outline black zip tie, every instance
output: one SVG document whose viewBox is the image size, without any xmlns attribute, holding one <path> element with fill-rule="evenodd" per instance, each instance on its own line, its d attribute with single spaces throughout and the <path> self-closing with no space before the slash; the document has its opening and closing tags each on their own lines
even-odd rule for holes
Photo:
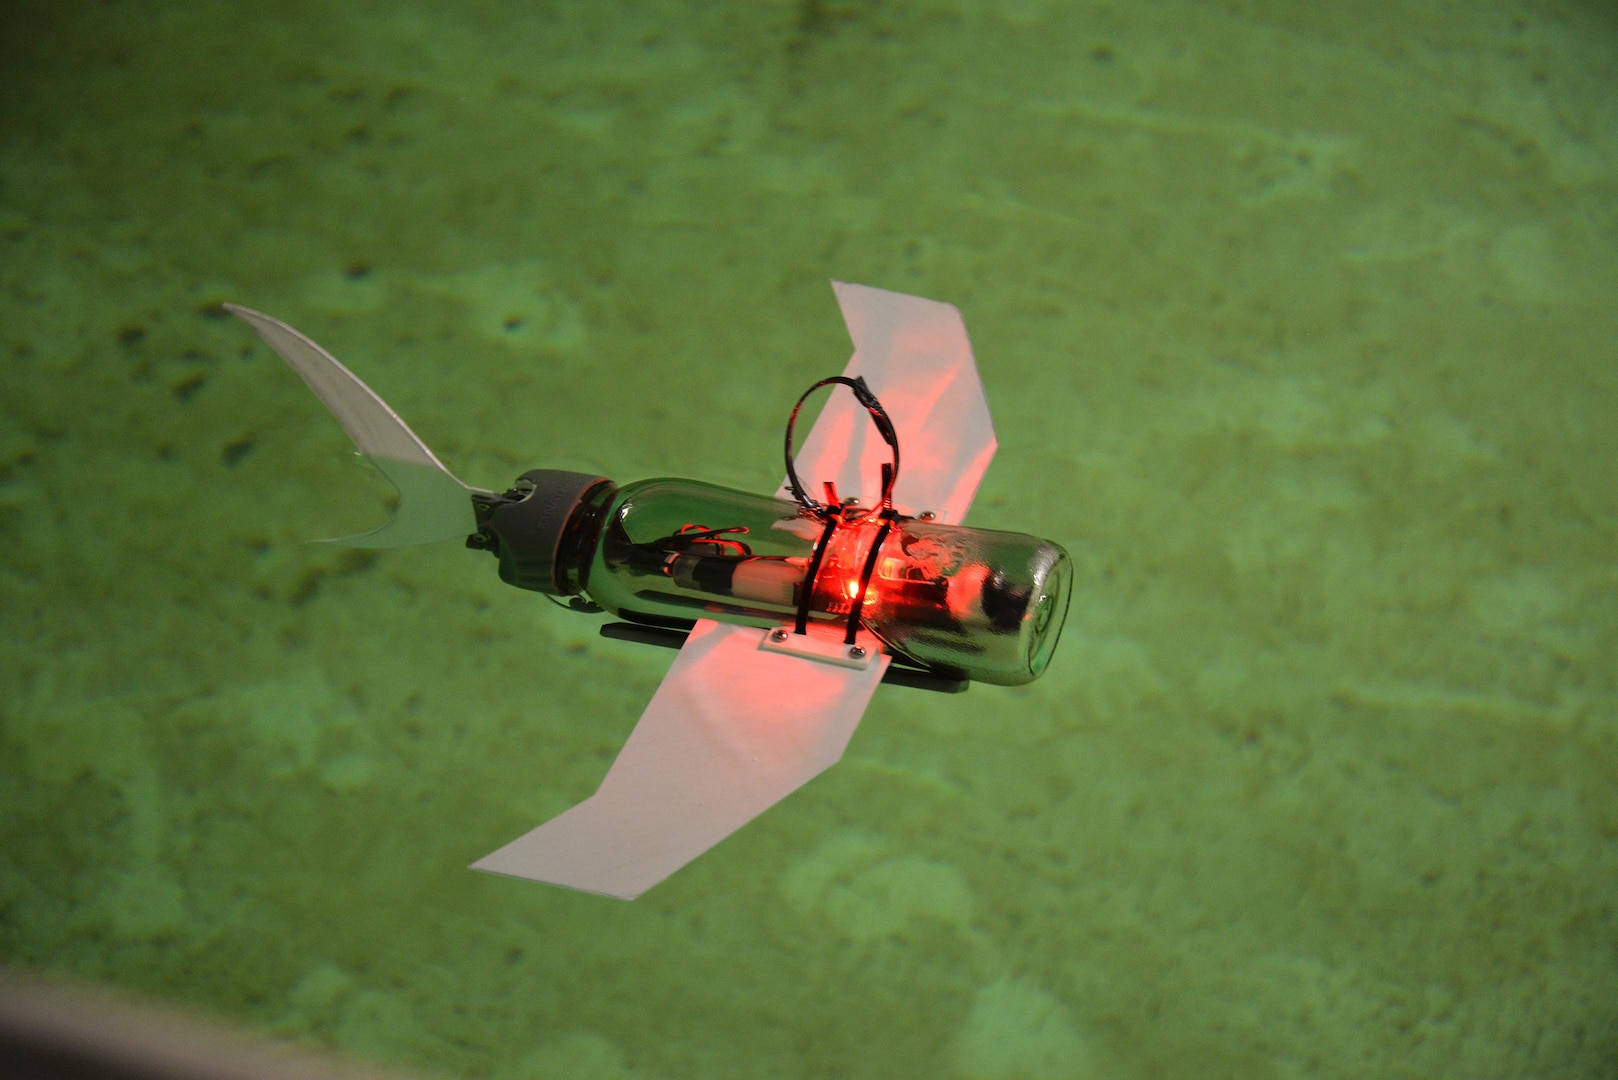
<svg viewBox="0 0 1618 1080">
<path fill-rule="evenodd" d="M 800 587 L 800 593 L 796 616 L 795 633 L 799 635 L 806 635 L 809 613 L 816 581 L 830 540 L 840 523 L 840 510 L 834 509 L 824 515 L 824 527 L 814 549 L 804 582 Z"/>
<path fill-rule="evenodd" d="M 848 618 L 844 644 L 848 646 L 855 645 L 868 587 L 878 561 L 879 554 L 891 530 L 897 515 L 889 507 L 882 510 L 882 524 L 867 555 L 861 576 L 858 591 L 852 605 Z"/>
</svg>

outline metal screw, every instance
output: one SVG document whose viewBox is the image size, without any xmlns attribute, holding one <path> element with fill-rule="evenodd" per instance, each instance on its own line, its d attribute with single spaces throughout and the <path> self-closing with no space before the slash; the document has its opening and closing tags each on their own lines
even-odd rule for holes
<svg viewBox="0 0 1618 1080">
<path fill-rule="evenodd" d="M 921 521 L 932 521 L 936 520 L 938 516 L 937 512 L 930 510 L 920 512 L 917 516 Z"/>
<path fill-rule="evenodd" d="M 780 643 L 786 641 L 788 637 L 788 632 L 783 628 L 776 628 L 770 632 L 769 639 L 775 643 Z"/>
<path fill-rule="evenodd" d="M 856 645 L 850 647 L 848 651 L 848 656 L 852 659 L 858 660 L 863 659 L 866 655 L 867 650 L 862 646 Z"/>
</svg>

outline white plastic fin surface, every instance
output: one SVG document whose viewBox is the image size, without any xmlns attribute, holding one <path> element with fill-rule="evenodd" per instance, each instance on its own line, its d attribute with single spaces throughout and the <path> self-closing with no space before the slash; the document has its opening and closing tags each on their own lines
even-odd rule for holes
<svg viewBox="0 0 1618 1080">
<path fill-rule="evenodd" d="M 451 473 L 377 394 L 319 345 L 282 321 L 238 305 L 224 304 L 226 310 L 249 325 L 306 382 L 348 434 L 359 452 L 379 468 L 401 495 L 399 507 L 388 521 L 372 532 L 325 541 L 355 547 L 379 548 L 417 545 L 466 536 L 476 529 L 469 488 Z"/>
<path fill-rule="evenodd" d="M 839 759 L 890 661 L 883 655 L 862 671 L 759 650 L 763 630 L 699 620 L 599 789 L 590 798 L 473 864 L 473 868 L 631 900 L 691 861 Z"/>
<path fill-rule="evenodd" d="M 942 523 L 960 523 L 998 446 L 962 316 L 953 305 L 871 287 L 833 281 L 833 287 L 856 350 L 842 374 L 863 377 L 895 423 L 902 457 L 893 502 L 906 513 L 933 511 Z M 796 469 L 807 490 L 820 493 L 822 481 L 833 480 L 841 496 L 858 495 L 868 507 L 880 496 L 880 469 L 890 453 L 865 411 L 845 389 L 834 390 L 796 457 Z"/>
</svg>

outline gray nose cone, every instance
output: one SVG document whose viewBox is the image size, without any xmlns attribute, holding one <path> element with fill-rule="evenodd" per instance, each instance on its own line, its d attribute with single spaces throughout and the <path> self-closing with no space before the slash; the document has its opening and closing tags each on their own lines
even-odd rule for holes
<svg viewBox="0 0 1618 1080">
<path fill-rule="evenodd" d="M 493 537 L 501 579 L 514 586 L 551 595 L 568 595 L 572 592 L 560 574 L 560 557 L 566 530 L 591 493 L 610 480 L 596 475 L 567 471 L 538 469 L 523 473 L 513 491 L 529 488 L 525 497 L 498 496 L 479 507 L 480 533 Z"/>
</svg>

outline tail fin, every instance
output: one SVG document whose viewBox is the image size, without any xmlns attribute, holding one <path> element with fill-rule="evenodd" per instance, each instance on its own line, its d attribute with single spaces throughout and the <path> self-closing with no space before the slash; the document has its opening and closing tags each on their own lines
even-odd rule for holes
<svg viewBox="0 0 1618 1080">
<path fill-rule="evenodd" d="M 343 427 L 360 453 L 383 473 L 399 493 L 400 503 L 391 518 L 374 531 L 322 541 L 351 547 L 381 548 L 417 545 L 466 536 L 477 529 L 470 495 L 481 490 L 469 487 L 456 478 L 378 395 L 323 348 L 287 324 L 253 310 L 227 302 L 225 309 L 250 326 L 309 386 Z"/>
</svg>

